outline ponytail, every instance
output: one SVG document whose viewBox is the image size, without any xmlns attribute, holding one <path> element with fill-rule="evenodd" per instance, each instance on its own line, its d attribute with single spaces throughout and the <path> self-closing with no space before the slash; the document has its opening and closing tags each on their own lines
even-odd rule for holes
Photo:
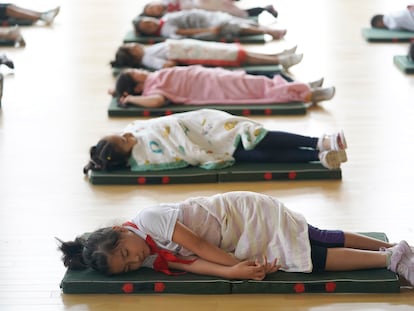
<svg viewBox="0 0 414 311">
<path fill-rule="evenodd" d="M 62 259 L 64 266 L 70 269 L 77 270 L 82 270 L 87 268 L 87 264 L 84 261 L 82 255 L 83 249 L 85 244 L 85 240 L 79 237 L 77 237 L 74 241 L 64 242 L 56 237 L 56 239 L 60 244 L 58 248 L 63 254 Z"/>
<path fill-rule="evenodd" d="M 101 139 L 96 146 L 92 146 L 90 149 L 90 159 L 87 165 L 84 166 L 83 172 L 86 176 L 90 170 L 94 171 L 111 170 L 119 169 L 124 168 L 128 166 L 128 161 L 129 155 L 118 151 L 109 140 L 105 139 Z"/>
<path fill-rule="evenodd" d="M 71 270 L 83 270 L 89 268 L 91 268 L 95 270 L 106 274 L 110 274 L 108 263 L 108 255 L 110 255 L 118 245 L 120 237 L 120 233 L 114 230 L 110 227 L 99 229 L 89 234 L 87 239 L 82 237 L 77 237 L 74 241 L 64 242 L 60 239 L 56 238 L 60 244 L 57 248 L 63 253 L 62 258 L 64 266 Z"/>
</svg>

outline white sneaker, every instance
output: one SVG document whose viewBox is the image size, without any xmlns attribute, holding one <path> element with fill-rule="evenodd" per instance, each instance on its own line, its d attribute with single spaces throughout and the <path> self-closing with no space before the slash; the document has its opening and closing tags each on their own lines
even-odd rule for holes
<svg viewBox="0 0 414 311">
<path fill-rule="evenodd" d="M 313 81 L 309 82 L 308 85 L 313 89 L 318 87 L 322 87 L 324 80 L 324 78 L 320 78 L 320 79 Z"/>
<path fill-rule="evenodd" d="M 335 151 L 343 150 L 347 149 L 348 145 L 344 135 L 344 132 L 342 130 L 338 132 L 333 134 L 327 135 L 325 134 L 320 137 L 318 141 L 318 148 L 320 151 L 331 150 L 337 150 Z"/>
<path fill-rule="evenodd" d="M 337 150 L 328 150 L 324 151 L 319 152 L 319 159 L 322 165 L 325 167 L 329 169 L 339 169 L 342 163 L 347 161 L 347 158 L 345 150 L 335 151 Z"/>
<path fill-rule="evenodd" d="M 324 101 L 329 100 L 333 98 L 335 94 L 335 87 L 331 87 L 325 88 L 318 87 L 312 90 L 312 96 L 311 100 L 313 104 L 316 104 L 322 101 Z"/>
<path fill-rule="evenodd" d="M 391 254 L 390 263 L 388 267 L 386 268 L 394 272 L 398 273 L 398 267 L 403 257 L 406 256 L 411 258 L 413 254 L 411 249 L 407 242 L 405 241 L 400 241 L 399 243 L 391 247 L 384 250 L 386 252 L 390 252 Z"/>
<path fill-rule="evenodd" d="M 46 23 L 47 24 L 52 24 L 55 18 L 58 14 L 60 10 L 60 7 L 57 7 L 53 9 L 45 12 L 43 13 L 42 14 L 40 19 Z"/>
<path fill-rule="evenodd" d="M 283 55 L 279 56 L 279 64 L 283 66 L 286 70 L 292 66 L 297 64 L 300 63 L 303 58 L 303 54 L 289 54 L 287 55 Z"/>
</svg>

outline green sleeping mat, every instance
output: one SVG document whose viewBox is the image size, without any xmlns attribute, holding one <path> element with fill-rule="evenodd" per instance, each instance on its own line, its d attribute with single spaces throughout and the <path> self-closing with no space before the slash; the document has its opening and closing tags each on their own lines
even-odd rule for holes
<svg viewBox="0 0 414 311">
<path fill-rule="evenodd" d="M 246 65 L 248 66 L 236 67 L 223 67 L 223 68 L 231 70 L 243 70 L 247 72 L 245 73 L 256 75 L 264 75 L 269 77 L 273 77 L 274 75 L 283 71 L 283 66 L 279 65 Z M 125 66 L 124 68 L 118 67 L 113 67 L 112 70 L 113 75 L 116 76 L 122 72 L 122 70 L 127 69 Z M 143 67 L 141 68 L 150 71 L 154 71 L 154 69 L 151 69 Z"/>
<path fill-rule="evenodd" d="M 67 270 L 61 282 L 60 286 L 64 294 L 241 294 L 264 293 L 398 293 L 400 289 L 399 279 L 396 274 L 386 269 L 377 269 L 348 272 L 298 273 L 288 273 L 280 271 L 270 274 L 262 281 L 242 280 L 228 280 L 219 278 L 188 273 L 180 275 L 169 276 L 145 267 L 127 274 L 114 276 L 106 276 L 92 270 L 76 271 Z M 364 234 L 384 240 L 387 240 L 386 234 L 379 232 L 368 232 Z"/>
<path fill-rule="evenodd" d="M 215 183 L 230 182 L 274 181 L 291 180 L 339 180 L 343 177 L 340 169 L 330 170 L 324 167 L 318 162 L 312 163 L 237 163 L 230 167 L 218 170 L 208 170 L 197 167 L 190 167 L 177 169 L 157 171 L 133 172 L 127 169 L 115 171 L 91 171 L 89 174 L 89 180 L 92 184 L 99 185 L 124 185 L 171 184 Z"/>
<path fill-rule="evenodd" d="M 241 36 L 237 38 L 233 37 L 231 38 L 219 37 L 215 38 L 207 37 L 198 37 L 197 39 L 208 41 L 228 42 L 233 42 L 257 44 L 263 43 L 267 42 L 264 35 L 249 35 L 247 36 Z M 123 41 L 125 43 L 129 43 L 133 42 L 145 44 L 152 44 L 162 42 L 166 40 L 166 37 L 156 36 L 137 36 L 133 30 L 129 30 L 125 35 Z"/>
<path fill-rule="evenodd" d="M 413 74 L 414 72 L 414 62 L 406 55 L 397 55 L 393 57 L 394 64 L 403 72 L 409 74 Z"/>
<path fill-rule="evenodd" d="M 378 29 L 376 28 L 362 28 L 362 34 L 365 39 L 370 42 L 408 42 L 414 40 L 414 32 L 399 30 Z"/>
<path fill-rule="evenodd" d="M 8 18 L 6 19 L 1 19 L 0 22 L 1 27 L 5 27 L 17 25 L 24 26 L 29 26 L 34 24 L 34 21 L 29 20 L 17 19 L 12 18 Z"/>
<path fill-rule="evenodd" d="M 130 105 L 123 107 L 118 106 L 116 98 L 112 98 L 108 108 L 108 115 L 111 117 L 153 117 L 167 115 L 174 113 L 184 112 L 201 109 L 215 109 L 225 111 L 234 115 L 252 116 L 253 115 L 261 115 L 265 116 L 270 115 L 302 115 L 306 114 L 309 105 L 299 102 L 271 104 L 255 104 L 223 105 L 187 105 L 171 104 L 158 108 L 149 108 Z"/>
<path fill-rule="evenodd" d="M 15 46 L 16 44 L 17 43 L 13 40 L 0 39 L 0 46 Z"/>
</svg>

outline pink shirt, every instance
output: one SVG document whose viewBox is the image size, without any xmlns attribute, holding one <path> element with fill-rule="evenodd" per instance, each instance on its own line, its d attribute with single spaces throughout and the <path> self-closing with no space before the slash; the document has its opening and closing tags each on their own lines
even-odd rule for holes
<svg viewBox="0 0 414 311">
<path fill-rule="evenodd" d="M 174 103 L 185 104 L 250 104 L 300 102 L 309 101 L 311 90 L 308 84 L 297 82 L 288 82 L 279 75 L 275 75 L 272 79 L 264 76 L 246 74 L 244 71 L 232 71 L 219 68 L 208 68 L 197 65 L 193 66 L 168 68 L 157 71 L 150 74 L 144 84 L 142 96 L 153 95 L 162 95 Z"/>
</svg>

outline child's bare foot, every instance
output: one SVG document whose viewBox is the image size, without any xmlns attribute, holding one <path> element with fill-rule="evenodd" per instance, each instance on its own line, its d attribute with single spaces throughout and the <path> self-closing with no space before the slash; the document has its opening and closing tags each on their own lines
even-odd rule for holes
<svg viewBox="0 0 414 311">
<path fill-rule="evenodd" d="M 268 33 L 270 35 L 276 40 L 281 39 L 286 35 L 287 31 L 286 29 L 281 29 L 283 30 L 269 30 Z"/>
</svg>

